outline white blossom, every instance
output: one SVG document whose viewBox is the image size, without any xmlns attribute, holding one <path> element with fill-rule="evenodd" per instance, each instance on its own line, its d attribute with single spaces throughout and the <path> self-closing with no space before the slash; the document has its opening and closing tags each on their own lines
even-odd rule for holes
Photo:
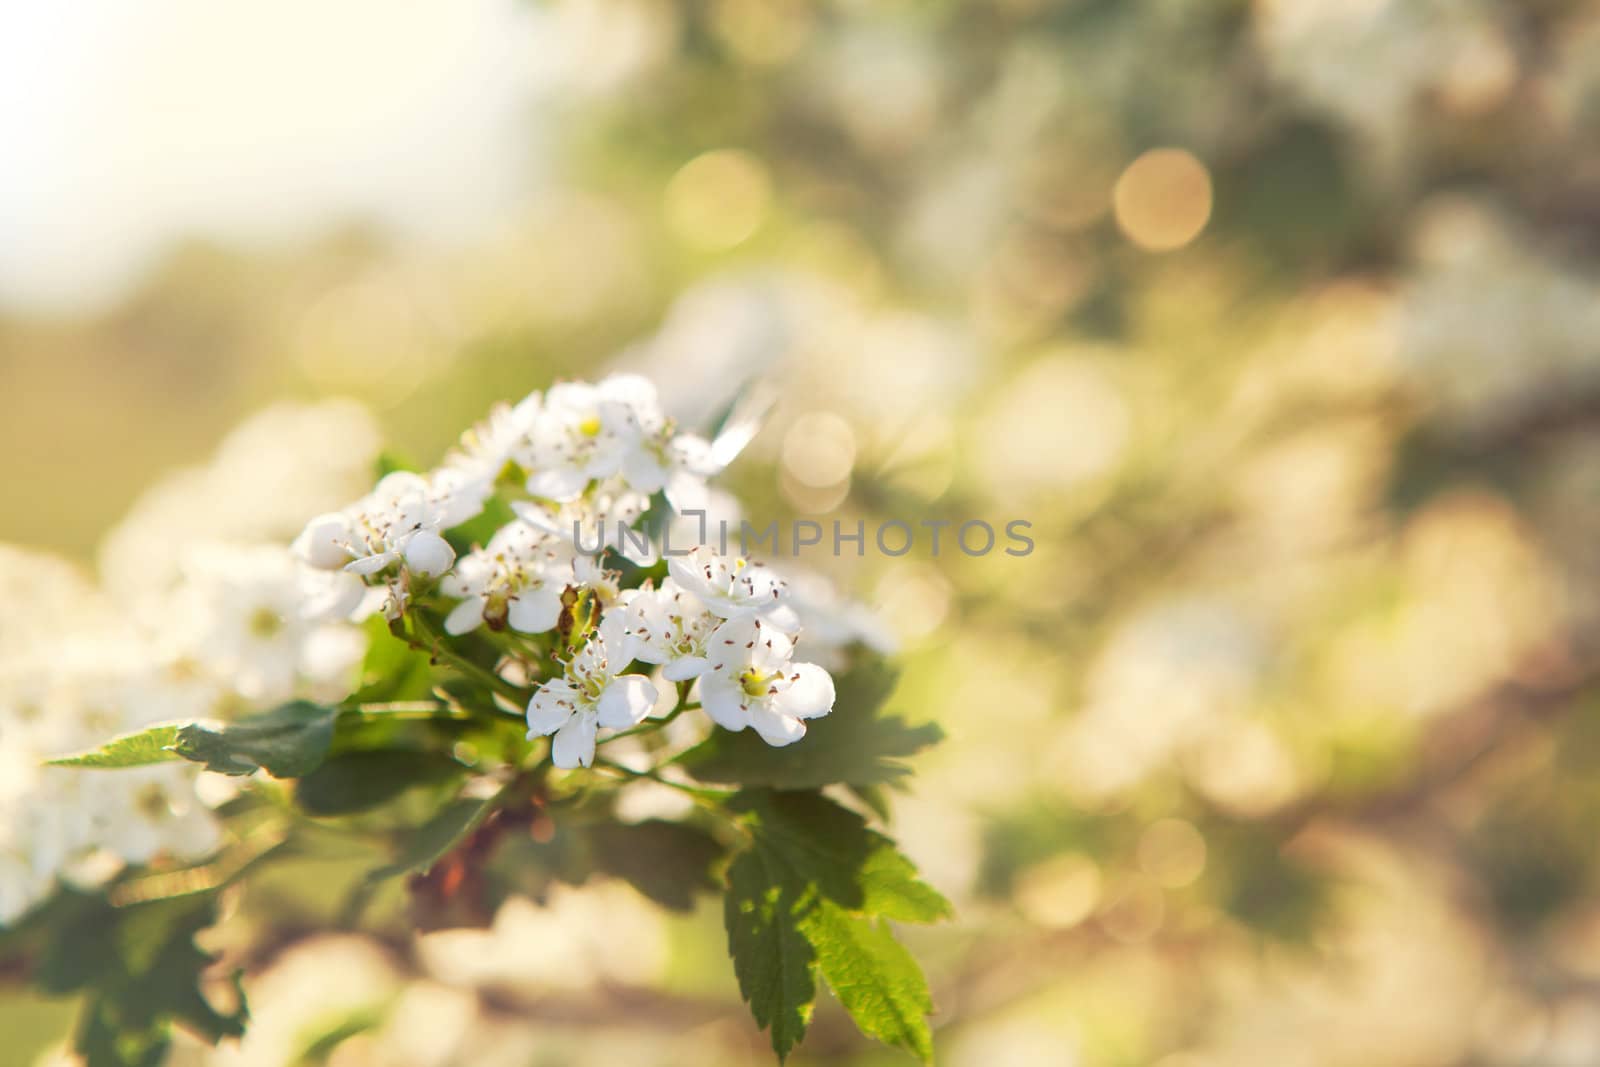
<svg viewBox="0 0 1600 1067">
<path fill-rule="evenodd" d="M 667 578 L 658 590 L 648 586 L 623 594 L 624 625 L 631 658 L 663 666 L 662 677 L 673 682 L 688 681 L 701 675 L 708 668 L 707 641 L 722 619 L 712 614 L 692 595 Z"/>
<path fill-rule="evenodd" d="M 295 549 L 309 564 L 324 569 L 339 568 L 364 577 L 375 575 L 398 563 L 426 578 L 446 572 L 454 561 L 454 551 L 440 534 L 446 514 L 426 478 L 411 472 L 394 472 L 381 479 L 370 495 L 341 513 L 321 515 L 311 520 L 295 543 Z"/>
<path fill-rule="evenodd" d="M 696 598 L 715 615 L 728 620 L 759 617 L 778 630 L 791 634 L 799 630 L 799 618 L 785 596 L 786 584 L 771 568 L 741 557 L 722 555 L 709 545 L 695 547 L 686 555 L 669 558 L 669 572 L 678 585 Z"/>
<path fill-rule="evenodd" d="M 572 548 L 553 535 L 522 522 L 513 522 L 500 529 L 486 546 L 463 557 L 440 585 L 445 595 L 461 600 L 445 619 L 445 630 L 452 635 L 467 633 L 486 623 L 497 631 L 507 626 L 522 633 L 535 634 L 553 629 L 560 615 L 562 593 L 574 580 Z"/>
<path fill-rule="evenodd" d="M 656 401 L 654 387 L 645 379 L 631 375 L 613 375 L 596 384 L 566 381 L 548 390 L 542 410 L 533 422 L 527 454 L 528 477 L 527 490 L 531 495 L 563 504 L 578 499 L 592 481 L 608 478 L 621 472 L 628 453 L 637 447 L 642 436 L 664 421 Z"/>
<path fill-rule="evenodd" d="M 480 515 L 508 463 L 519 463 L 531 447 L 530 436 L 542 410 L 542 396 L 535 391 L 514 406 L 497 405 L 486 418 L 463 433 L 457 447 L 429 477 L 434 498 L 441 511 L 441 524 L 446 530 Z"/>
<path fill-rule="evenodd" d="M 528 738 L 554 734 L 551 753 L 552 762 L 560 768 L 589 767 L 593 762 L 597 728 L 624 729 L 644 720 L 657 698 L 657 690 L 645 676 L 636 674 L 620 675 L 616 672 L 627 665 L 625 642 L 619 623 L 608 617 L 567 663 L 562 677 L 548 681 L 532 696 L 527 710 Z"/>
<path fill-rule="evenodd" d="M 733 731 L 751 727 L 771 746 L 789 745 L 803 737 L 807 729 L 803 720 L 827 715 L 832 709 L 836 694 L 832 678 L 823 668 L 811 663 L 793 662 L 793 641 L 785 634 L 755 617 L 744 617 L 724 623 L 710 637 L 708 666 L 698 682 L 704 710 L 718 725 Z"/>
<path fill-rule="evenodd" d="M 569 542 L 582 553 L 596 555 L 608 548 L 615 549 L 634 562 L 646 565 L 657 559 L 656 550 L 643 535 L 624 534 L 624 528 L 632 528 L 650 506 L 648 497 L 628 487 L 621 478 L 610 478 L 592 486 L 579 498 L 553 506 L 529 501 L 513 501 L 512 510 L 525 522 Z"/>
</svg>

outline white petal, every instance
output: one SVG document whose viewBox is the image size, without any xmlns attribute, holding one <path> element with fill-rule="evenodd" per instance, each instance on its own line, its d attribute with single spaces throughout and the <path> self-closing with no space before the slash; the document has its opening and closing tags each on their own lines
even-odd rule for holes
<svg viewBox="0 0 1600 1067">
<path fill-rule="evenodd" d="M 704 563 L 697 561 L 696 557 L 700 556 L 699 551 L 687 556 L 673 556 L 668 559 L 669 574 L 679 586 L 702 600 L 707 600 L 714 592 L 706 578 L 703 569 Z"/>
<path fill-rule="evenodd" d="M 701 676 L 699 683 L 703 708 L 711 719 L 719 726 L 732 731 L 743 730 L 749 723 L 749 717 L 744 706 L 748 699 L 738 684 L 731 679 L 725 678 L 719 673 L 708 672 Z"/>
<path fill-rule="evenodd" d="M 598 704 L 600 725 L 615 729 L 622 729 L 639 723 L 646 717 L 657 699 L 657 690 L 645 676 L 636 674 L 617 677 L 603 690 Z"/>
<path fill-rule="evenodd" d="M 595 748 L 596 720 L 592 714 L 580 714 L 572 717 L 567 724 L 556 732 L 552 745 L 552 761 L 558 768 L 569 769 L 579 766 L 588 767 L 592 764 Z"/>
<path fill-rule="evenodd" d="M 772 698 L 773 708 L 782 714 L 798 718 L 813 718 L 827 715 L 832 710 L 836 695 L 833 680 L 826 670 L 812 663 L 791 664 L 789 674 L 799 676 Z"/>
<path fill-rule="evenodd" d="M 664 667 L 662 674 L 666 680 L 674 682 L 681 682 L 690 680 L 698 677 L 707 670 L 710 661 L 706 658 L 699 656 L 688 656 L 677 660 Z"/>
<path fill-rule="evenodd" d="M 474 596 L 463 600 L 448 614 L 444 622 L 445 631 L 453 636 L 467 633 L 475 629 L 483 623 L 486 598 L 479 596 Z"/>
<path fill-rule="evenodd" d="M 547 586 L 521 593 L 509 604 L 508 620 L 512 628 L 522 633 L 533 634 L 546 632 L 554 627 L 561 613 L 561 596 L 558 590 Z"/>
<path fill-rule="evenodd" d="M 666 478 L 665 493 L 667 500 L 677 511 L 704 510 L 708 508 L 709 492 L 706 483 L 701 477 L 687 471 L 675 470 Z"/>
<path fill-rule="evenodd" d="M 639 448 L 630 450 L 625 456 L 622 465 L 622 474 L 631 489 L 647 494 L 653 494 L 661 490 L 668 482 L 668 471 L 650 450 Z"/>
<path fill-rule="evenodd" d="M 531 495 L 564 503 L 578 499 L 588 485 L 589 477 L 584 471 L 569 467 L 560 467 L 537 472 L 529 476 L 526 485 L 527 490 Z"/>
<path fill-rule="evenodd" d="M 779 712 L 763 704 L 752 704 L 749 714 L 751 725 L 768 745 L 775 747 L 781 747 L 802 739 L 806 732 L 806 725 L 798 719 Z"/>
<path fill-rule="evenodd" d="M 788 602 L 776 601 L 761 614 L 762 620 L 782 632 L 790 635 L 799 633 L 802 627 L 801 619 L 793 607 Z"/>
<path fill-rule="evenodd" d="M 550 734 L 565 724 L 573 714 L 575 695 L 573 687 L 564 679 L 555 679 L 546 684 L 534 694 L 530 701 L 527 711 L 530 738 Z"/>
<path fill-rule="evenodd" d="M 413 535 L 406 544 L 404 554 L 407 565 L 411 570 L 424 576 L 435 576 L 447 572 L 455 559 L 455 551 L 441 535 L 429 530 L 422 530 Z"/>
<path fill-rule="evenodd" d="M 346 565 L 343 569 L 347 572 L 362 576 L 369 576 L 382 570 L 395 561 L 397 557 L 395 553 L 385 552 L 356 559 Z"/>
</svg>

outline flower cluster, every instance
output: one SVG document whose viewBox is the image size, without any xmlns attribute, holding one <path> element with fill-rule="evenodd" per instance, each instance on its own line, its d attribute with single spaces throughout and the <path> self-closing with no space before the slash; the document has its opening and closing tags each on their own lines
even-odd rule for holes
<svg viewBox="0 0 1600 1067">
<path fill-rule="evenodd" d="M 251 475 L 237 463 L 193 473 L 193 494 L 163 487 L 158 519 L 121 538 L 115 584 L 99 589 L 68 566 L 0 548 L 0 595 L 26 607 L 15 626 L 0 618 L 0 926 L 14 922 L 62 884 L 97 885 L 129 865 L 196 861 L 216 851 L 225 836 L 212 805 L 232 793 L 226 781 L 180 761 L 99 771 L 53 767 L 47 762 L 159 724 L 230 720 L 299 699 L 338 703 L 355 690 L 370 632 L 360 624 L 381 610 L 393 632 L 470 673 L 503 708 L 526 716 L 528 739 L 551 737 L 549 760 L 562 769 L 593 766 L 598 735 L 699 705 L 723 729 L 752 729 L 773 746 L 802 738 L 806 721 L 832 710 L 834 686 L 825 669 L 794 655 L 803 615 L 815 619 L 819 659 L 857 638 L 834 610 L 817 611 L 770 568 L 700 546 L 685 554 L 657 550 L 651 532 L 671 528 L 678 508 L 729 508 L 734 502 L 706 485 L 753 435 L 748 419 L 711 440 L 676 429 L 645 379 L 618 374 L 596 384 L 564 383 L 492 412 L 433 471 L 387 473 L 356 502 L 307 521 L 291 545 L 206 523 L 217 482 Z M 262 531 L 283 529 L 282 516 L 257 503 L 252 523 Z"/>
<path fill-rule="evenodd" d="M 641 723 L 663 698 L 655 681 L 626 669 L 637 662 L 680 689 L 679 700 L 699 699 L 711 720 L 730 731 L 751 728 L 772 745 L 790 744 L 804 735 L 804 720 L 829 713 L 835 700 L 832 680 L 822 667 L 794 659 L 801 619 L 783 581 L 771 568 L 701 546 L 663 561 L 644 521 L 659 498 L 664 512 L 703 508 L 711 498 L 707 484 L 751 437 L 749 425 L 737 425 L 713 441 L 678 429 L 664 413 L 653 384 L 635 375 L 617 374 L 596 383 L 567 382 L 490 413 L 437 468 L 427 473 L 391 472 L 364 499 L 309 521 L 293 546 L 301 561 L 332 576 L 355 577 L 378 594 L 387 618 L 397 624 L 437 603 L 449 638 L 480 630 L 517 635 L 523 649 L 557 665 L 534 683 L 526 709 L 529 737 L 552 736 L 552 761 L 561 768 L 592 765 L 598 730 L 623 730 Z M 618 557 L 660 571 L 626 591 L 608 562 Z M 467 529 L 497 496 L 512 517 L 494 530 Z M 469 535 L 485 535 L 482 545 L 468 544 Z M 524 655 L 521 670 L 540 658 Z"/>
<path fill-rule="evenodd" d="M 346 687 L 365 646 L 359 628 L 312 616 L 322 575 L 307 571 L 280 545 L 193 545 L 176 583 L 129 606 L 111 601 L 66 566 L 26 554 L 0 551 L 0 590 L 11 592 L 23 576 L 29 577 L 28 608 L 39 629 L 0 628 L 0 864 L 0 927 L 11 923 L 54 891 L 60 881 L 85 889 L 100 884 L 129 864 L 203 859 L 220 845 L 222 830 L 207 801 L 221 798 L 226 783 L 205 783 L 192 763 L 161 763 L 113 771 L 84 771 L 44 765 L 51 758 L 97 747 L 110 738 L 165 721 L 223 719 L 296 696 Z"/>
</svg>

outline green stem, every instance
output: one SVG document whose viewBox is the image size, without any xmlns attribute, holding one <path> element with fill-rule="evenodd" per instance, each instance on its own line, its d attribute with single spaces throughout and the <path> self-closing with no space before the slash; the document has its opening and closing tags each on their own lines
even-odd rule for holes
<svg viewBox="0 0 1600 1067">
<path fill-rule="evenodd" d="M 663 778 L 656 770 L 638 771 L 606 758 L 597 756 L 594 761 L 595 767 L 613 771 L 633 780 L 649 780 L 683 792 L 702 802 L 715 806 L 720 804 L 722 800 L 733 795 L 733 791 L 697 787 Z"/>
<path fill-rule="evenodd" d="M 658 731 L 674 720 L 685 711 L 698 709 L 702 706 L 698 702 L 687 704 L 681 704 L 666 715 L 658 719 L 649 720 L 639 725 L 610 735 L 598 741 L 597 744 L 603 744 L 623 738 Z"/>
<path fill-rule="evenodd" d="M 450 648 L 432 631 L 419 612 L 411 612 L 411 616 L 416 632 L 423 640 L 410 639 L 411 646 L 427 652 L 432 656 L 443 660 L 462 673 L 472 677 L 515 704 L 526 705 L 530 694 L 491 671 L 465 658 Z"/>
<path fill-rule="evenodd" d="M 429 701 L 394 701 L 345 704 L 343 710 L 366 716 L 381 716 L 388 718 L 411 720 L 444 719 L 459 719 L 471 717 L 465 713 L 457 711 L 442 703 Z"/>
</svg>

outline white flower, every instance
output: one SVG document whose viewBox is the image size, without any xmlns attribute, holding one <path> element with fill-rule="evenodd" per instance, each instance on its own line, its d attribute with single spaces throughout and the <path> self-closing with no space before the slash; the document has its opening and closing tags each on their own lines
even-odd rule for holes
<svg viewBox="0 0 1600 1067">
<path fill-rule="evenodd" d="M 156 764 L 150 766 L 91 772 L 65 772 L 79 776 L 79 810 L 86 821 L 87 844 L 107 850 L 129 864 L 144 864 L 162 855 L 189 862 L 200 859 L 215 851 L 221 842 L 221 829 L 209 809 L 199 800 L 193 787 L 197 769 L 179 764 Z"/>
<path fill-rule="evenodd" d="M 530 437 L 542 407 L 542 395 L 534 392 L 514 406 L 499 405 L 492 409 L 487 418 L 464 432 L 457 447 L 429 478 L 435 501 L 440 509 L 442 528 L 449 529 L 480 514 L 508 463 L 515 462 L 530 448 Z"/>
<path fill-rule="evenodd" d="M 772 569 L 740 557 L 721 555 L 709 545 L 696 547 L 687 554 L 669 559 L 669 572 L 678 585 L 702 602 L 713 614 L 728 620 L 758 617 L 785 633 L 793 634 L 799 630 L 799 618 L 785 598 L 785 583 Z"/>
<path fill-rule="evenodd" d="M 644 675 L 618 675 L 614 672 L 626 665 L 622 627 L 608 617 L 567 664 L 563 677 L 546 682 L 533 696 L 527 710 L 528 738 L 553 734 L 552 759 L 557 768 L 589 767 L 593 761 L 597 728 L 622 729 L 635 725 L 646 717 L 658 696 L 655 688 Z"/>
<path fill-rule="evenodd" d="M 751 726 L 769 745 L 784 746 L 800 739 L 807 732 L 803 720 L 828 715 L 836 698 L 832 677 L 816 664 L 792 662 L 793 644 L 788 636 L 752 616 L 726 622 L 711 635 L 708 669 L 700 677 L 699 686 L 704 710 L 719 726 L 736 731 Z"/>
<path fill-rule="evenodd" d="M 213 545 L 198 547 L 184 563 L 185 586 L 174 597 L 168 611 L 192 626 L 186 640 L 186 654 L 209 668 L 215 677 L 250 701 L 279 702 L 295 695 L 301 680 L 325 680 L 347 673 L 363 650 L 355 628 L 324 620 L 349 615 L 359 601 L 363 588 L 353 576 L 306 570 L 284 547 L 269 545 Z M 337 589 L 316 589 L 317 579 L 340 582 Z M 328 652 L 341 646 L 348 651 L 342 656 Z"/>
<path fill-rule="evenodd" d="M 561 594 L 574 580 L 571 548 L 554 536 L 525 523 L 513 522 L 499 529 L 486 547 L 473 551 L 459 561 L 453 573 L 445 577 L 440 587 L 445 594 L 462 600 L 445 619 L 445 630 L 452 635 L 467 633 L 486 622 L 497 631 L 507 626 L 524 633 L 535 634 L 553 629 L 561 613 Z"/>
<path fill-rule="evenodd" d="M 624 527 L 631 528 L 649 507 L 648 497 L 631 489 L 619 478 L 610 478 L 591 487 L 580 497 L 553 507 L 525 501 L 512 503 L 513 511 L 525 522 L 571 543 L 583 554 L 597 555 L 606 548 L 613 548 L 634 562 L 648 566 L 656 557 L 656 551 L 643 536 L 623 535 Z"/>
<path fill-rule="evenodd" d="M 672 682 L 686 681 L 701 675 L 708 668 L 707 641 L 721 620 L 707 611 L 699 601 L 668 577 L 659 589 L 646 587 L 623 594 L 624 619 L 631 658 L 663 666 L 662 676 Z"/>
<path fill-rule="evenodd" d="M 381 479 L 371 494 L 342 513 L 319 516 L 310 522 L 295 543 L 295 549 L 310 565 L 325 569 L 339 568 L 364 577 L 373 575 L 402 562 L 411 572 L 430 578 L 446 572 L 454 561 L 454 551 L 439 533 L 446 515 L 426 478 L 411 472 L 394 472 Z"/>
<path fill-rule="evenodd" d="M 620 472 L 626 455 L 646 433 L 663 423 L 653 386 L 646 380 L 634 375 L 613 375 L 596 384 L 567 381 L 548 390 L 542 410 L 533 421 L 526 458 L 530 473 L 526 488 L 531 495 L 564 504 L 577 499 L 592 480 L 607 478 Z"/>
<path fill-rule="evenodd" d="M 624 454 L 621 472 L 629 487 L 648 496 L 663 491 L 669 503 L 677 510 L 705 508 L 708 496 L 707 479 L 720 473 L 724 466 L 713 459 L 713 445 L 697 435 L 673 432 L 669 425 L 654 434 L 640 437 Z"/>
</svg>

